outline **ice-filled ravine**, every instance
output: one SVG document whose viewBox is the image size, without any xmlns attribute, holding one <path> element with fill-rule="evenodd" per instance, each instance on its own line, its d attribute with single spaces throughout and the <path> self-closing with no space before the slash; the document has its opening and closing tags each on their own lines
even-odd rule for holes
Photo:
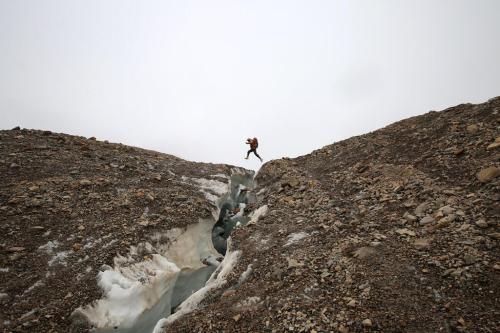
<svg viewBox="0 0 500 333">
<path fill-rule="evenodd" d="M 254 172 L 243 172 L 239 169 L 230 176 L 229 185 L 211 180 L 186 178 L 183 180 L 198 186 L 217 207 L 214 211 L 214 218 L 202 219 L 184 229 L 174 228 L 163 234 L 152 235 L 149 241 L 131 247 L 127 256 L 118 256 L 114 258 L 114 267 L 108 267 L 98 274 L 98 284 L 105 296 L 101 299 L 74 311 L 73 317 L 86 320 L 97 333 L 117 332 L 121 333 L 144 332 L 161 332 L 162 326 L 170 323 L 180 316 L 195 309 L 209 291 L 222 285 L 240 255 L 239 251 L 231 251 L 229 237 L 233 229 L 259 217 L 266 210 L 261 208 L 251 212 L 255 207 L 257 197 L 252 193 Z"/>
</svg>

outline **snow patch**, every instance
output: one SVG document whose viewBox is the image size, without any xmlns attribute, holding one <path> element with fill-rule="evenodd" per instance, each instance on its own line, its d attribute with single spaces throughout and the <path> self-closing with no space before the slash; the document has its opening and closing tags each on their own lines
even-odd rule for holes
<svg viewBox="0 0 500 333">
<path fill-rule="evenodd" d="M 34 283 L 34 284 L 24 291 L 22 295 L 24 296 L 26 294 L 30 292 L 36 288 L 40 287 L 45 285 L 42 280 L 38 280 L 38 281 Z"/>
<path fill-rule="evenodd" d="M 163 333 L 165 327 L 184 315 L 197 309 L 202 300 L 212 291 L 220 288 L 227 283 L 227 277 L 234 268 L 241 254 L 240 250 L 231 251 L 231 238 L 228 238 L 228 249 L 223 261 L 218 267 L 207 282 L 205 286 L 194 293 L 181 304 L 176 312 L 168 317 L 158 321 L 152 333 Z M 250 214 L 251 219 L 249 223 L 256 223 L 259 218 L 265 215 L 268 211 L 267 205 L 265 205 L 260 207 Z M 242 274 L 239 280 L 240 285 L 248 278 L 252 271 L 252 265 L 249 265 L 246 270 Z"/>
<path fill-rule="evenodd" d="M 247 223 L 250 225 L 251 224 L 255 224 L 258 220 L 259 219 L 267 214 L 268 210 L 268 206 L 267 205 L 263 205 L 254 211 L 249 215 L 250 219 L 251 220 Z"/>
<path fill-rule="evenodd" d="M 196 309 L 209 292 L 220 288 L 227 283 L 227 278 L 237 262 L 242 252 L 230 250 L 230 237 L 228 241 L 228 251 L 219 264 L 220 255 L 215 249 L 212 242 L 212 229 L 218 216 L 214 215 L 214 219 L 201 220 L 196 224 L 192 224 L 185 229 L 173 228 L 165 234 L 156 234 L 150 237 L 151 241 L 130 247 L 128 255 L 115 257 L 113 266 L 102 267 L 98 275 L 98 285 L 103 291 L 104 297 L 84 307 L 79 308 L 73 312 L 82 315 L 101 333 L 116 331 L 121 333 L 140 332 L 162 333 L 164 327 L 184 315 Z M 209 176 L 213 179 L 181 177 L 182 182 L 199 188 L 206 198 L 216 205 L 221 204 L 229 195 L 231 199 L 246 187 L 238 183 L 242 182 L 247 183 L 251 181 L 246 171 L 234 168 L 231 177 L 220 174 Z M 250 214 L 249 219 L 254 223 L 268 211 L 267 206 L 263 206 Z M 233 217 L 243 218 L 244 205 L 240 205 L 240 212 Z M 242 276 L 243 281 L 251 272 L 251 265 Z M 171 308 L 175 308 L 175 314 L 170 314 Z M 238 187 L 230 187 L 236 183 Z"/>
<path fill-rule="evenodd" d="M 194 178 L 191 179 L 198 184 L 201 188 L 205 190 L 209 190 L 217 194 L 222 195 L 223 195 L 228 192 L 228 184 L 217 180 L 198 178 L 200 179 Z"/>
<path fill-rule="evenodd" d="M 234 306 L 237 308 L 248 308 L 253 306 L 261 301 L 261 298 L 257 296 L 251 296 L 239 302 Z"/>
<path fill-rule="evenodd" d="M 224 174 L 216 174 L 209 176 L 213 178 L 218 178 L 229 179 L 229 176 Z"/>
<path fill-rule="evenodd" d="M 39 247 L 38 250 L 43 251 L 47 254 L 52 256 L 51 257 L 48 262 L 49 267 L 59 263 L 63 265 L 66 266 L 67 264 L 65 260 L 73 251 L 67 250 L 69 251 L 63 251 L 55 253 L 54 250 L 60 246 L 60 243 L 56 240 L 54 241 L 48 241 L 46 244 Z"/>
<path fill-rule="evenodd" d="M 160 301 L 166 310 L 175 305 L 173 298 L 174 288 L 182 271 L 196 270 L 205 267 L 204 263 L 218 263 L 215 258 L 219 255 L 213 247 L 211 240 L 211 229 L 214 221 L 201 219 L 199 223 L 190 225 L 186 229 L 174 228 L 163 234 L 157 233 L 150 237 L 153 244 L 146 242 L 131 247 L 127 256 L 118 255 L 114 259 L 114 267 L 104 266 L 98 274 L 98 285 L 103 291 L 105 297 L 75 311 L 76 314 L 82 314 L 98 329 L 117 327 L 121 329 L 134 328 L 140 316 L 155 307 Z M 169 311 L 164 315 L 170 315 Z M 88 267 L 87 272 L 92 268 Z"/>
<path fill-rule="evenodd" d="M 84 245 L 83 248 L 84 249 L 88 249 L 93 247 L 97 244 L 101 242 L 102 242 L 102 238 L 100 238 L 96 240 L 89 239 L 89 242 Z"/>
<path fill-rule="evenodd" d="M 59 263 L 65 266 L 67 265 L 66 258 L 73 252 L 71 251 L 60 251 L 62 252 L 55 253 L 52 258 L 48 261 L 48 265 L 51 266 L 52 266 Z"/>
<path fill-rule="evenodd" d="M 204 193 L 206 199 L 211 202 L 213 203 L 217 203 L 217 202 L 219 198 L 219 197 L 215 195 L 208 192 L 201 191 Z"/>
<path fill-rule="evenodd" d="M 108 234 L 106 235 L 101 237 L 97 239 L 95 239 L 92 237 L 87 238 L 87 243 L 83 245 L 83 249 L 87 249 L 92 248 L 101 243 L 106 239 L 111 237 L 112 235 L 113 234 Z M 107 244 L 103 245 L 103 249 L 104 248 L 108 247 L 113 244 L 118 240 L 112 240 Z"/>
<path fill-rule="evenodd" d="M 44 245 L 41 246 L 37 249 L 43 251 L 50 255 L 51 255 L 55 252 L 53 250 L 61 245 L 60 244 L 57 240 L 53 240 L 55 241 L 49 241 Z"/>
<path fill-rule="evenodd" d="M 168 324 L 167 323 L 167 319 L 165 318 L 161 318 L 156 324 L 152 332 L 153 333 L 163 333 L 164 331 L 164 325 Z"/>
<path fill-rule="evenodd" d="M 288 239 L 285 245 L 283 246 L 289 246 L 296 243 L 305 238 L 309 236 L 309 234 L 305 232 L 296 232 L 298 233 L 293 233 L 289 235 L 288 234 Z"/>
<path fill-rule="evenodd" d="M 245 282 L 248 278 L 252 272 L 253 270 L 253 266 L 254 265 L 250 264 L 247 267 L 247 268 L 241 275 L 238 281 L 239 284 L 241 284 Z"/>
<path fill-rule="evenodd" d="M 215 204 L 217 204 L 218 198 L 229 192 L 229 185 L 226 183 L 217 180 L 200 178 L 191 178 L 184 176 L 182 178 L 183 181 L 189 181 L 193 182 L 201 188 L 200 191 L 205 194 L 206 199 Z"/>
<path fill-rule="evenodd" d="M 98 273 L 98 284 L 102 289 L 105 296 L 94 304 L 76 310 L 84 315 L 98 328 L 118 326 L 125 327 L 131 326 L 134 322 L 145 310 L 154 306 L 163 295 L 171 289 L 175 282 L 180 269 L 166 258 L 158 254 L 154 254 L 151 259 L 130 265 L 123 266 L 119 264 L 112 269 Z"/>
<path fill-rule="evenodd" d="M 246 204 L 244 203 L 240 203 L 238 207 L 239 209 L 238 213 L 233 216 L 236 217 L 243 217 L 244 215 L 244 209 L 246 208 Z"/>
<path fill-rule="evenodd" d="M 227 277 L 237 263 L 237 261 L 241 255 L 241 251 L 237 251 L 231 252 L 228 248 L 228 251 L 222 262 L 207 282 L 205 286 L 194 293 L 181 304 L 175 313 L 165 319 L 160 320 L 155 327 L 153 332 L 158 333 L 162 333 L 161 328 L 173 322 L 182 316 L 195 310 L 208 293 L 211 291 L 221 287 L 227 282 Z"/>
<path fill-rule="evenodd" d="M 265 188 L 263 188 L 257 192 L 257 196 L 260 196 L 264 194 L 267 190 L 267 188 L 263 187 Z"/>
<path fill-rule="evenodd" d="M 103 249 L 107 248 L 114 244 L 118 242 L 118 240 L 116 239 L 115 239 L 111 240 L 111 241 L 107 243 L 102 246 Z"/>
<path fill-rule="evenodd" d="M 90 258 L 89 255 L 84 256 L 86 257 L 80 258 L 79 258 L 77 262 L 80 263 L 86 261 Z"/>
</svg>

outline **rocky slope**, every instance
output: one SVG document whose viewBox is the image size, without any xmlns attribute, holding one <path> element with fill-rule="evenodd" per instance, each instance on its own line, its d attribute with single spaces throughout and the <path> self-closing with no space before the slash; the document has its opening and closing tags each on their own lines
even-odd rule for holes
<svg viewBox="0 0 500 333">
<path fill-rule="evenodd" d="M 330 145 L 299 158 L 275 160 L 265 164 L 256 177 L 257 188 L 248 188 L 258 200 L 241 211 L 250 215 L 248 224 L 233 230 L 224 262 L 217 269 L 202 301 L 197 309 L 182 316 L 183 308 L 156 327 L 154 332 L 500 332 L 500 254 L 499 249 L 500 183 L 500 97 L 479 105 L 466 104 L 404 120 L 374 132 Z M 47 132 L 18 130 L 0 132 L 1 272 L 1 324 L 6 332 L 52 332 L 85 331 L 87 326 L 75 325 L 74 311 L 104 296 L 96 281 L 96 275 L 116 263 L 116 253 L 130 253 L 130 246 L 151 240 L 151 235 L 171 230 L 189 230 L 189 226 L 214 214 L 214 199 L 224 194 L 220 184 L 228 184 L 236 172 L 248 175 L 247 171 L 235 170 L 228 166 L 187 162 L 171 156 L 124 146 Z M 154 255 L 154 246 L 144 257 Z"/>
<path fill-rule="evenodd" d="M 162 242 L 162 246 L 172 243 L 172 239 L 158 239 L 168 230 L 183 230 L 203 219 L 213 219 L 212 215 L 217 212 L 216 201 L 227 189 L 230 176 L 236 172 L 245 174 L 249 171 L 221 165 L 188 162 L 173 156 L 96 140 L 43 131 L 17 130 L 0 131 L 0 329 L 5 332 L 54 332 L 85 331 L 91 326 L 80 323 L 76 329 L 71 315 L 78 307 L 83 307 L 102 297 L 105 281 L 98 282 L 98 272 L 107 270 L 116 275 L 111 269 L 113 265 L 126 276 L 113 277 L 106 287 L 120 285 L 125 278 L 130 285 L 137 279 L 143 284 L 161 268 L 168 268 L 161 262 L 156 262 L 153 257 L 159 250 L 154 244 Z M 155 263 L 143 268 L 132 267 L 130 256 Z M 210 258 L 196 258 L 188 265 L 204 267 L 202 261 Z M 125 264 L 114 258 L 119 254 L 130 258 Z"/>
<path fill-rule="evenodd" d="M 284 332 L 500 332 L 500 253 L 499 249 L 500 181 L 500 97 L 479 105 L 466 104 L 404 120 L 374 132 L 330 145 L 299 158 L 271 161 L 262 168 L 256 178 L 260 203 L 268 206 L 270 212 L 256 224 L 239 229 L 232 235 L 233 247 L 242 251 L 242 256 L 225 289 L 206 302 L 206 307 L 166 327 L 165 332 Z M 244 283 L 238 284 L 238 278 L 251 267 L 251 273 Z"/>
</svg>

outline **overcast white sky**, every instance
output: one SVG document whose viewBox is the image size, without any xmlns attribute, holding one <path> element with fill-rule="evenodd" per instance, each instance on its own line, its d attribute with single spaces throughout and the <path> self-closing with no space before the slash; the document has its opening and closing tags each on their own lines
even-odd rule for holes
<svg viewBox="0 0 500 333">
<path fill-rule="evenodd" d="M 63 132 L 133 145 L 173 154 L 190 160 L 228 163 L 256 169 L 261 162 L 242 160 L 248 147 L 243 143 L 247 137 L 257 136 L 260 140 L 259 152 L 265 160 L 305 154 L 330 143 L 379 128 L 401 119 L 465 102 L 482 102 L 500 94 L 500 0 L 461 0 L 271 1 L 140 1 L 0 0 L 0 129 L 18 126 Z"/>
</svg>

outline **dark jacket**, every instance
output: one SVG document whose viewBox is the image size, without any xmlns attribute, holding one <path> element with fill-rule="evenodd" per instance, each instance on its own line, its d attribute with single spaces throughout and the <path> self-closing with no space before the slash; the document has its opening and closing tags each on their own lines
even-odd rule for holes
<svg viewBox="0 0 500 333">
<path fill-rule="evenodd" d="M 253 150 L 257 149 L 258 147 L 258 142 L 257 138 L 252 138 L 254 139 L 247 139 L 247 144 L 250 144 L 250 148 Z"/>
</svg>

